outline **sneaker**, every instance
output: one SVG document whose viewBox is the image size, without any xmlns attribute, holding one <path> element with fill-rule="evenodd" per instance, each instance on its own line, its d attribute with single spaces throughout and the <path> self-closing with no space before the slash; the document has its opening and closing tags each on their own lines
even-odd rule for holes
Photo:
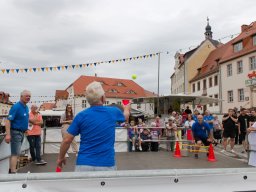
<svg viewBox="0 0 256 192">
<path fill-rule="evenodd" d="M 194 155 L 195 159 L 198 159 L 198 157 L 199 159 L 198 154 L 196 154 Z"/>
<path fill-rule="evenodd" d="M 142 151 L 142 147 L 140 145 L 139 150 Z"/>
<path fill-rule="evenodd" d="M 232 153 L 237 153 L 232 149 L 229 151 Z"/>
<path fill-rule="evenodd" d="M 133 145 L 132 147 L 132 151 L 135 151 L 135 147 Z"/>
<path fill-rule="evenodd" d="M 246 153 L 246 151 L 244 150 L 240 153 Z"/>
<path fill-rule="evenodd" d="M 47 164 L 47 162 L 43 160 L 39 160 L 41 161 L 36 161 L 36 163 L 34 164 L 39 165 L 43 165 Z"/>
<path fill-rule="evenodd" d="M 227 151 L 224 149 L 219 152 L 224 153 Z"/>
</svg>

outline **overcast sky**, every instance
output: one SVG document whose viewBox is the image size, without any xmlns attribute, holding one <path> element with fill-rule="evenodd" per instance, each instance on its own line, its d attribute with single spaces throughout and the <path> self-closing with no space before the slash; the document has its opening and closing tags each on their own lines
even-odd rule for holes
<svg viewBox="0 0 256 192">
<path fill-rule="evenodd" d="M 77 64 L 125 58 L 152 53 L 161 52 L 160 87 L 160 94 L 170 94 L 170 76 L 173 72 L 175 52 L 179 50 L 183 53 L 203 42 L 207 15 L 209 18 L 213 33 L 213 38 L 217 40 L 223 37 L 239 33 L 241 24 L 249 24 L 256 20 L 255 14 L 256 6 L 255 0 L 178 0 L 74 0 L 0 0 L 0 68 L 19 68 L 40 67 Z M 10 74 L 3 74 L 0 70 L 0 91 L 8 92 L 13 96 L 18 95 L 24 89 L 30 89 L 33 96 L 54 96 L 56 89 L 65 89 L 81 75 L 96 75 L 104 77 L 131 79 L 132 73 L 137 75 L 136 82 L 144 88 L 153 92 L 157 92 L 157 56 L 156 58 L 127 62 L 104 64 L 94 67 L 66 71 Z M 31 101 L 39 101 L 41 98 L 33 97 Z M 231 39 L 225 38 L 222 43 Z"/>
</svg>

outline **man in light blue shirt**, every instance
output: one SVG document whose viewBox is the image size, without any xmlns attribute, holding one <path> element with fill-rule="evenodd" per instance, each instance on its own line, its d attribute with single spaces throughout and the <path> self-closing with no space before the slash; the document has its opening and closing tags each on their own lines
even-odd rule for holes
<svg viewBox="0 0 256 192">
<path fill-rule="evenodd" d="M 105 94 L 103 88 L 99 82 L 93 82 L 87 86 L 86 91 L 86 98 L 89 104 L 90 104 L 90 108 L 84 110 L 79 113 L 74 119 L 72 123 L 68 129 L 66 134 L 62 142 L 57 162 L 57 166 L 61 168 L 64 163 L 65 165 L 65 155 L 71 143 L 75 136 L 80 134 L 80 147 L 77 158 L 75 171 L 84 171 L 115 170 L 115 153 L 114 149 L 115 137 L 115 132 L 116 122 L 123 122 L 129 119 L 130 111 L 130 105 L 124 106 L 124 113 L 119 108 L 115 107 L 107 106 L 103 106 L 105 99 Z"/>
</svg>

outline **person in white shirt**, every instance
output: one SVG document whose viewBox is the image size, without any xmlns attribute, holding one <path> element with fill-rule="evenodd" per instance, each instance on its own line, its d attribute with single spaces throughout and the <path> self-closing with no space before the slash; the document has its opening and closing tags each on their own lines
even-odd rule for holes
<svg viewBox="0 0 256 192">
<path fill-rule="evenodd" d="M 252 126 L 247 129 L 248 135 L 248 140 L 250 148 L 249 162 L 247 163 L 250 165 L 256 167 L 256 121 Z"/>
</svg>

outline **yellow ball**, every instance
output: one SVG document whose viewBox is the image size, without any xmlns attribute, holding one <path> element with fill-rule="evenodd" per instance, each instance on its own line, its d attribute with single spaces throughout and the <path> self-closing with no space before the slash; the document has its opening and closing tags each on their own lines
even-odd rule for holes
<svg viewBox="0 0 256 192">
<path fill-rule="evenodd" d="M 137 75 L 135 74 L 134 75 L 133 73 L 132 78 L 134 81 L 137 77 Z"/>
</svg>

